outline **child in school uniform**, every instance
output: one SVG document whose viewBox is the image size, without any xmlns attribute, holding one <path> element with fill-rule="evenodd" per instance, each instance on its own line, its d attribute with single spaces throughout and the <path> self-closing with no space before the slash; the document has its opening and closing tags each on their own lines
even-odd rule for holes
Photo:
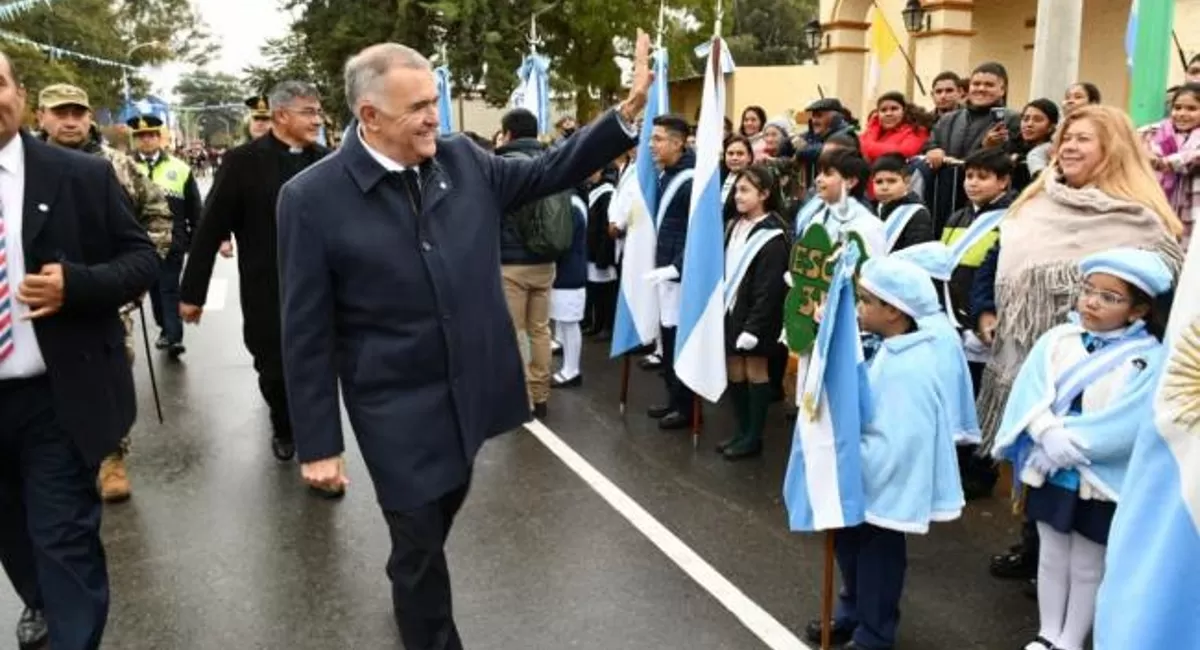
<svg viewBox="0 0 1200 650">
<path fill-rule="evenodd" d="M 1117 249 L 1085 257 L 1079 264 L 1084 278 L 1076 308 L 1068 323 L 1053 328 L 1038 339 L 1015 380 L 996 439 L 994 455 L 1012 461 L 1017 478 L 1027 489 L 1026 512 L 1036 524 L 1040 542 L 1038 568 L 1039 634 L 1025 650 L 1082 650 L 1094 619 L 1097 594 L 1104 571 L 1105 550 L 1119 494 L 1140 425 L 1152 416 L 1153 399 L 1162 358 L 1161 310 L 1155 309 L 1156 299 L 1170 290 L 1173 274 L 1158 254 L 1134 249 Z"/>
<path fill-rule="evenodd" d="M 555 339 L 561 343 L 562 355 L 562 366 L 552 377 L 552 388 L 571 388 L 583 385 L 580 364 L 582 349 L 582 333 L 580 324 L 583 319 L 586 303 L 587 259 L 587 232 L 588 210 L 584 199 L 578 190 L 571 198 L 574 228 L 571 248 L 557 260 L 554 280 L 550 298 L 550 318 L 553 322 Z"/>
<path fill-rule="evenodd" d="M 927 534 L 930 522 L 950 521 L 960 516 L 964 501 L 956 467 L 952 429 L 939 369 L 961 362 L 962 348 L 938 344 L 934 318 L 944 318 L 928 274 L 912 263 L 893 257 L 869 258 L 862 266 L 858 286 L 858 316 L 860 328 L 883 339 L 866 367 L 872 413 L 862 433 L 860 450 L 866 515 L 864 524 L 835 531 L 835 551 L 843 582 L 833 623 L 833 641 L 850 650 L 887 650 L 894 646 L 907 563 L 906 534 Z M 805 630 L 810 641 L 819 642 L 821 621 L 811 622 Z"/>
<path fill-rule="evenodd" d="M 886 154 L 879 157 L 872 166 L 872 185 L 877 203 L 876 214 L 884 224 L 888 252 L 898 251 L 920 243 L 931 241 L 935 239 L 932 217 L 919 196 L 909 190 L 910 173 L 904 158 L 898 154 Z"/>
<path fill-rule="evenodd" d="M 727 365 L 729 392 L 735 408 L 738 429 L 734 436 L 718 445 L 717 450 L 728 460 L 733 461 L 761 455 L 762 439 L 773 391 L 769 381 L 769 358 L 775 351 L 782 328 L 781 316 L 787 289 L 783 277 L 787 268 L 790 248 L 785 224 L 776 212 L 778 198 L 774 188 L 773 172 L 767 166 L 753 165 L 737 173 L 733 192 L 738 217 L 730 222 L 726 230 L 725 276 L 727 288 L 725 322 Z"/>
<path fill-rule="evenodd" d="M 821 154 L 818 161 L 817 194 L 798 212 L 794 228 L 797 237 L 802 237 L 810 225 L 819 223 L 825 227 L 834 243 L 843 242 L 850 232 L 855 232 L 863 239 L 868 257 L 884 255 L 887 249 L 883 223 L 867 206 L 864 194 L 869 175 L 869 165 L 856 150 L 834 150 Z"/>
</svg>

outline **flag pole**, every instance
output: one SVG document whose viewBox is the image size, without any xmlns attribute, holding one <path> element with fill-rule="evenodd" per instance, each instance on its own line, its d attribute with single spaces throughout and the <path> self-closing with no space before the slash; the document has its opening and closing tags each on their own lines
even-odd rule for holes
<svg viewBox="0 0 1200 650">
<path fill-rule="evenodd" d="M 834 565 L 835 550 L 834 543 L 834 530 L 826 530 L 825 535 L 825 550 L 823 576 L 821 608 L 821 650 L 830 650 L 832 639 Z"/>
<path fill-rule="evenodd" d="M 619 406 L 620 414 L 625 415 L 627 408 L 627 401 L 629 385 L 631 361 L 631 352 L 626 352 L 622 357 L 623 359 L 621 380 L 620 393 L 620 402 Z"/>
</svg>

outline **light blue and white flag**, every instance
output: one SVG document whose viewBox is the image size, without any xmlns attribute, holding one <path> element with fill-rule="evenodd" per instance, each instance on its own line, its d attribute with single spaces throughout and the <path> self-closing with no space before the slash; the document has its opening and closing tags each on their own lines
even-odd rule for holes
<svg viewBox="0 0 1200 650">
<path fill-rule="evenodd" d="M 625 226 L 621 281 L 611 347 L 611 356 L 617 357 L 633 349 L 653 342 L 658 335 L 660 315 L 657 288 L 644 280 L 645 274 L 654 270 L 657 239 L 657 218 L 658 206 L 657 185 L 659 173 L 650 150 L 651 123 L 657 117 L 669 112 L 667 81 L 667 51 L 659 48 L 654 57 L 654 82 L 649 91 L 644 117 L 644 124 L 639 137 L 634 176 L 629 182 L 635 183 L 634 198 L 628 215 L 622 215 Z"/>
<path fill-rule="evenodd" d="M 1130 12 L 1128 20 L 1124 43 L 1127 65 L 1128 69 L 1132 72 L 1134 64 L 1135 53 L 1137 44 L 1138 20 L 1138 13 L 1140 0 L 1132 0 Z"/>
<path fill-rule="evenodd" d="M 724 39 L 720 39 L 721 65 L 722 74 L 732 74 L 735 70 L 736 66 L 730 49 Z M 708 58 L 712 48 L 712 41 L 707 41 L 694 48 L 694 52 L 697 58 Z"/>
<path fill-rule="evenodd" d="M 726 389 L 724 313 L 724 240 L 720 169 L 724 131 L 725 89 L 724 75 L 719 73 L 719 62 L 723 46 L 716 37 L 706 66 L 699 122 L 697 126 L 696 159 L 681 281 L 680 319 L 677 337 L 674 369 L 678 379 L 698 395 L 715 403 Z"/>
<path fill-rule="evenodd" d="M 783 485 L 783 494 L 791 531 L 813 532 L 856 526 L 865 520 L 865 494 L 861 460 L 862 427 L 869 421 L 869 393 L 861 349 L 855 304 L 853 274 L 858 256 L 851 246 L 839 261 L 829 291 L 824 316 L 806 375 L 799 378 L 802 408 L 796 420 L 790 457 Z"/>
<path fill-rule="evenodd" d="M 1200 379 L 1200 264 L 1200 251 L 1191 249 L 1180 278 L 1166 336 L 1167 355 L 1153 407 L 1154 417 L 1143 422 L 1128 466 L 1108 544 L 1105 573 L 1099 594 L 1094 631 L 1094 650 L 1120 650 L 1161 647 L 1200 648 L 1200 542 Z"/>
<path fill-rule="evenodd" d="M 451 89 L 451 75 L 447 66 L 440 66 L 434 70 L 438 93 L 439 135 L 447 135 L 453 131 L 452 118 Z"/>
<path fill-rule="evenodd" d="M 524 108 L 537 116 L 540 134 L 550 131 L 549 59 L 535 52 L 527 55 L 517 72 L 519 83 L 510 98 L 510 108 Z"/>
</svg>

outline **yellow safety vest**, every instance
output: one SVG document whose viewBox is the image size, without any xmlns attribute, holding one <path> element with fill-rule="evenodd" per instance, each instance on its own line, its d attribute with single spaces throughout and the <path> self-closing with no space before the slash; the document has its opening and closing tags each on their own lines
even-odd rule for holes
<svg viewBox="0 0 1200 650">
<path fill-rule="evenodd" d="M 151 174 L 148 164 L 139 158 L 135 158 L 138 169 L 142 174 L 150 177 L 152 181 L 164 191 L 168 198 L 180 200 L 184 199 L 184 192 L 191 170 L 186 163 L 174 157 L 162 153 L 165 159 L 156 164 Z"/>
</svg>

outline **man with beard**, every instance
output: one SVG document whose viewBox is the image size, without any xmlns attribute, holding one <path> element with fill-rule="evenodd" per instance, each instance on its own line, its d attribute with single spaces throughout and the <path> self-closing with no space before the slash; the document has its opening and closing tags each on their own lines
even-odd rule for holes
<svg viewBox="0 0 1200 650">
<path fill-rule="evenodd" d="M 291 461 L 295 452 L 283 376 L 276 232 L 276 203 L 280 188 L 290 179 L 325 156 L 328 150 L 316 144 L 323 117 L 318 91 L 311 84 L 289 80 L 276 86 L 269 97 L 272 125 L 268 134 L 229 151 L 217 172 L 205 206 L 204 214 L 192 243 L 189 261 L 182 280 L 180 314 L 187 323 L 200 322 L 216 255 L 222 243 L 233 233 L 240 249 L 238 261 L 245 344 L 254 359 L 260 390 L 269 407 L 273 431 L 272 452 L 279 461 Z M 328 496 L 341 496 L 342 488 L 324 491 Z"/>
</svg>

